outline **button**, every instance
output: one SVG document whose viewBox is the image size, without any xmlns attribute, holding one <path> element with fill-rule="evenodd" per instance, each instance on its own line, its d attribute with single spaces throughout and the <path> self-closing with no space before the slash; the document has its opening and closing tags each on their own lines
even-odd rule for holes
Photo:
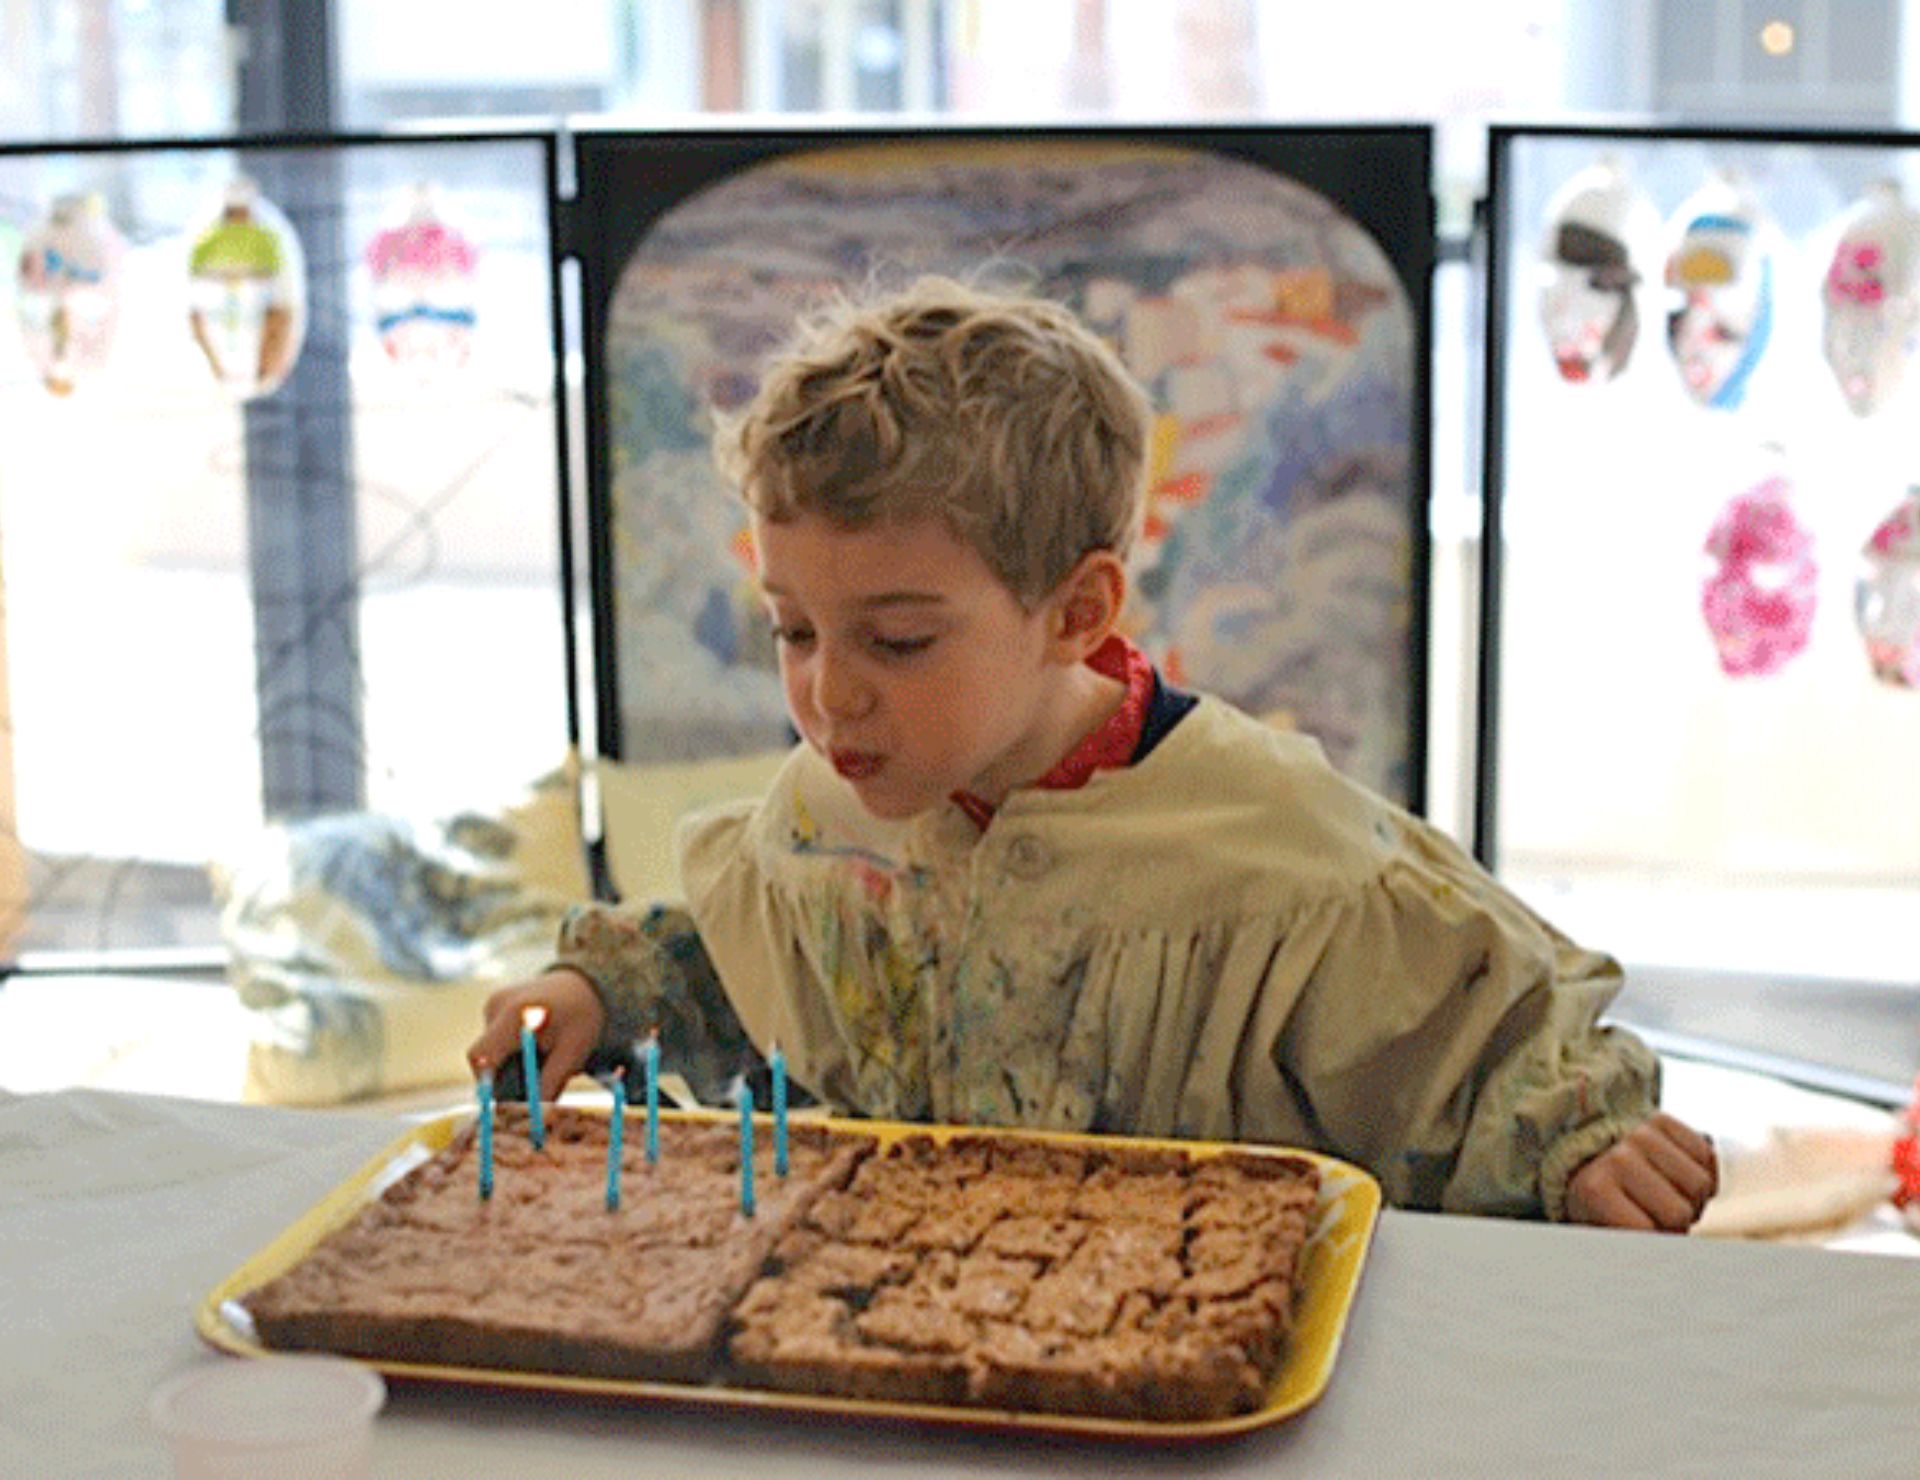
<svg viewBox="0 0 1920 1480">
<path fill-rule="evenodd" d="M 1018 878 L 1025 880 L 1035 880 L 1054 866 L 1051 852 L 1039 838 L 1030 834 L 1019 834 L 1007 844 L 1006 859 L 1008 871 Z"/>
</svg>

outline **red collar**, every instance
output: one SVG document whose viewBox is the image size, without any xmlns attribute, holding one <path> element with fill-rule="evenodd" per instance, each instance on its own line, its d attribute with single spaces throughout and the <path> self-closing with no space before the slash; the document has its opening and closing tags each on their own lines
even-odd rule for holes
<svg viewBox="0 0 1920 1480">
<path fill-rule="evenodd" d="M 1086 660 L 1096 672 L 1125 683 L 1127 692 L 1121 704 L 1107 720 L 1077 743 L 1054 767 L 1030 785 L 1043 789 L 1079 789 L 1097 770 L 1126 768 L 1139 747 L 1154 689 L 1154 669 L 1144 653 L 1122 636 L 1114 635 Z M 995 807 L 971 793 L 955 792 L 950 799 L 983 831 L 994 816 Z"/>
</svg>

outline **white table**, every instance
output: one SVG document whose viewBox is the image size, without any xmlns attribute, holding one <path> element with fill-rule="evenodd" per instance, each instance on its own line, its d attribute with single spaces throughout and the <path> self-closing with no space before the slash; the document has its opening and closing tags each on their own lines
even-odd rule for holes
<svg viewBox="0 0 1920 1480">
<path fill-rule="evenodd" d="M 377 1429 L 376 1473 L 385 1476 L 749 1477 L 1014 1475 L 1519 1476 L 1920 1476 L 1920 1261 L 1391 1212 L 1383 1217 L 1329 1391 L 1316 1407 L 1280 1427 L 1221 1445 L 1176 1450 L 1012 1441 L 921 1430 L 491 1395 L 450 1389 L 396 1388 Z M 88 1091 L 0 1097 L 0 1475 L 30 1477 L 166 1476 L 169 1463 L 144 1418 L 148 1394 L 165 1376 L 197 1362 L 233 1360 L 207 1352 L 191 1329 L 191 1312 L 209 1289 L 405 1127 L 395 1119 L 254 1108 Z"/>
</svg>

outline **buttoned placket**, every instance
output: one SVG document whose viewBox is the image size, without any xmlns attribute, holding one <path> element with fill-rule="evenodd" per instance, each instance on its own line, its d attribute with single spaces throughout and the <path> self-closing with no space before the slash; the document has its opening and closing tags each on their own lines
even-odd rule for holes
<svg viewBox="0 0 1920 1480">
<path fill-rule="evenodd" d="M 915 833 L 916 852 L 921 849 L 933 883 L 925 902 L 932 915 L 932 932 L 940 947 L 940 959 L 928 978 L 928 1090 L 935 1119 L 952 1122 L 957 1115 L 958 1046 L 954 1039 L 956 975 L 976 935 L 980 914 L 980 865 L 988 850 L 985 836 L 958 805 L 950 802 L 929 814 Z"/>
</svg>

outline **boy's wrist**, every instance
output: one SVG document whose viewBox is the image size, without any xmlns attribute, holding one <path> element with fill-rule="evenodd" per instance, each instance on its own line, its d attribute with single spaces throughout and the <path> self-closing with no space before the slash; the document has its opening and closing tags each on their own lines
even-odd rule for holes
<svg viewBox="0 0 1920 1480">
<path fill-rule="evenodd" d="M 1550 1146 L 1541 1163 L 1539 1178 L 1543 1213 L 1549 1221 L 1568 1222 L 1568 1192 L 1573 1179 L 1585 1165 L 1623 1139 L 1642 1118 L 1610 1116 L 1575 1127 Z"/>
<path fill-rule="evenodd" d="M 621 1035 L 614 1032 L 616 1014 L 611 995 L 592 972 L 576 961 L 556 959 L 543 968 L 543 975 L 571 975 L 589 988 L 600 1008 L 602 1016 L 595 1042 L 595 1052 L 626 1041 L 634 1035 Z"/>
</svg>

